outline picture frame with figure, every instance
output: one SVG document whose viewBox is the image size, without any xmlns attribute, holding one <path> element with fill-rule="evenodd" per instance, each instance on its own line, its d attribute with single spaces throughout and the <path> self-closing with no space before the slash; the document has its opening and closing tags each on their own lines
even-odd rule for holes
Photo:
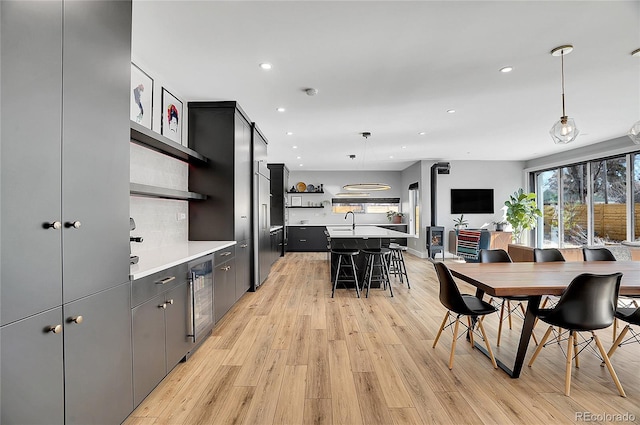
<svg viewBox="0 0 640 425">
<path fill-rule="evenodd" d="M 131 67 L 130 115 L 130 120 L 142 125 L 148 129 L 152 129 L 153 117 L 153 104 L 154 80 L 144 71 L 132 62 Z"/>
<path fill-rule="evenodd" d="M 182 139 L 183 103 L 178 99 L 163 86 L 162 91 L 161 132 L 162 135 L 182 145 Z"/>
</svg>

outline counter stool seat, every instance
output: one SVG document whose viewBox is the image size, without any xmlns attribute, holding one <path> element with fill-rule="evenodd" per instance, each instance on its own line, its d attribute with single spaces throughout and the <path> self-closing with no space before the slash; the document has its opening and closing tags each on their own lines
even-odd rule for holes
<svg viewBox="0 0 640 425">
<path fill-rule="evenodd" d="M 360 254 L 360 251 L 356 249 L 330 249 L 331 254 L 337 255 L 338 259 L 332 292 L 332 297 L 333 299 L 338 282 L 353 282 L 355 287 L 358 298 L 360 298 L 360 290 L 357 276 L 357 272 L 354 257 Z M 343 272 L 343 279 L 340 278 L 340 273 Z M 348 276 L 348 271 L 351 271 L 351 276 Z"/>
<path fill-rule="evenodd" d="M 404 258 L 403 252 L 405 252 L 409 249 L 405 246 L 403 246 L 396 243 L 392 243 L 388 245 L 391 252 L 389 272 L 395 276 L 399 277 L 401 283 L 404 283 L 404 279 L 406 279 L 407 285 L 410 290 L 410 285 L 407 271 L 405 263 Z"/>
<path fill-rule="evenodd" d="M 363 290 L 366 281 L 367 287 L 366 297 L 368 298 L 370 287 L 372 281 L 380 282 L 382 288 L 386 290 L 387 284 L 390 291 L 390 296 L 393 297 L 393 293 L 390 281 L 388 264 L 391 250 L 385 247 L 378 249 L 366 249 L 361 251 L 366 257 L 366 267 L 363 282 Z"/>
</svg>

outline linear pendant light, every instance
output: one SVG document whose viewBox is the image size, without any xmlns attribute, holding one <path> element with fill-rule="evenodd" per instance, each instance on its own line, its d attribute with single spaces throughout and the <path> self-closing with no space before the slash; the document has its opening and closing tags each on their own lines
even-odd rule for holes
<svg viewBox="0 0 640 425">
<path fill-rule="evenodd" d="M 382 183 L 357 183 L 353 184 L 348 184 L 343 186 L 343 189 L 349 191 L 379 191 L 388 190 L 392 187 L 390 185 Z"/>
<path fill-rule="evenodd" d="M 550 131 L 550 135 L 556 144 L 566 144 L 572 142 L 577 138 L 579 131 L 575 124 L 574 120 L 566 115 L 565 108 L 564 68 L 564 55 L 568 54 L 573 51 L 573 45 L 564 45 L 555 48 L 549 53 L 553 56 L 560 56 L 561 58 L 562 95 L 562 115 L 559 121 L 553 125 Z"/>
</svg>

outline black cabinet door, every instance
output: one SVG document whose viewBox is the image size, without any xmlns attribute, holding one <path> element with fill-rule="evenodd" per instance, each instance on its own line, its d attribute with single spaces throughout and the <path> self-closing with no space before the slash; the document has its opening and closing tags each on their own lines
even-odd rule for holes
<svg viewBox="0 0 640 425">
<path fill-rule="evenodd" d="M 62 327 L 62 309 L 59 307 L 0 328 L 0 349 L 1 359 L 0 382 L 1 389 L 0 424 L 62 424 L 64 420 L 63 342 Z M 47 329 L 60 324 L 59 333 L 52 333 Z"/>
<path fill-rule="evenodd" d="M 166 334 L 166 351 L 167 373 L 193 348 L 193 340 L 189 335 L 189 311 L 188 284 L 185 283 L 166 293 L 165 298 L 167 305 L 165 312 Z"/>
<path fill-rule="evenodd" d="M 106 1 L 84 2 L 66 1 L 64 7 L 62 96 L 62 196 L 64 303 L 128 281 L 129 269 L 129 151 L 130 130 L 129 107 L 131 32 L 131 1 Z"/>
<path fill-rule="evenodd" d="M 236 295 L 235 293 L 236 300 L 242 297 L 243 294 L 251 288 L 251 273 L 250 273 L 252 264 L 251 259 L 251 239 L 248 240 L 240 241 L 237 246 L 236 253 Z"/>
<path fill-rule="evenodd" d="M 221 264 L 215 266 L 214 279 L 214 309 L 215 321 L 217 324 L 231 307 L 232 307 L 236 300 L 236 275 L 235 258 L 232 258 Z"/>
<path fill-rule="evenodd" d="M 251 183 L 252 172 L 251 159 L 251 129 L 249 123 L 247 123 L 239 112 L 235 112 L 235 166 L 234 170 L 235 180 L 234 188 L 235 204 L 234 210 L 235 230 L 235 240 L 245 240 L 250 238 L 252 225 L 251 220 L 251 204 L 252 200 Z"/>
<path fill-rule="evenodd" d="M 133 348 L 134 407 L 138 405 L 155 387 L 166 376 L 165 349 L 165 334 L 164 311 L 166 307 L 164 294 L 161 294 L 142 304 L 132 310 Z"/>
<path fill-rule="evenodd" d="M 64 313 L 65 379 L 65 425 L 77 424 L 122 423 L 133 409 L 133 392 L 131 338 L 131 291 L 130 282 L 65 305 L 63 309 Z"/>
<path fill-rule="evenodd" d="M 0 179 L 1 189 L 0 214 L 2 218 L 0 234 L 3 249 L 0 261 L 0 301 L 1 325 L 62 305 L 62 267 L 61 246 L 62 230 L 44 227 L 46 223 L 61 222 L 61 173 L 62 33 L 62 1 L 44 1 L 32 2 L 12 1 L 0 1 L 1 77 L 1 154 Z"/>
</svg>

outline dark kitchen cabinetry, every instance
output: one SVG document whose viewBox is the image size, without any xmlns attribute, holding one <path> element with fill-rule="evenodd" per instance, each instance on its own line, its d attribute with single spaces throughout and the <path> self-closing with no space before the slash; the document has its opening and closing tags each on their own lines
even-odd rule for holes
<svg viewBox="0 0 640 425">
<path fill-rule="evenodd" d="M 236 267 L 236 294 L 235 296 L 236 300 L 240 299 L 247 291 L 251 289 L 251 282 L 250 278 L 251 274 L 251 269 L 244 267 Z M 245 241 L 236 245 L 236 256 L 235 260 L 236 264 L 244 264 L 251 263 L 251 251 L 252 247 Z"/>
<path fill-rule="evenodd" d="M 188 297 L 189 292 L 187 280 L 188 272 L 187 264 L 181 264 L 132 282 L 132 297 L 133 359 L 134 403 L 136 407 L 173 368 L 187 353 L 194 345 L 189 335 L 189 325 L 190 301 Z"/>
<path fill-rule="evenodd" d="M 379 227 L 396 231 L 400 232 L 407 233 L 408 224 L 389 224 L 387 225 L 379 225 Z M 391 243 L 395 243 L 403 246 L 407 246 L 407 238 L 390 238 L 384 239 L 382 241 L 383 246 L 387 246 Z"/>
<path fill-rule="evenodd" d="M 327 252 L 327 238 L 324 232 L 326 228 L 325 226 L 288 226 L 287 228 L 288 234 L 287 251 L 316 252 Z"/>
<path fill-rule="evenodd" d="M 285 227 L 286 223 L 287 191 L 289 178 L 289 171 L 285 164 L 272 163 L 274 164 L 268 164 L 271 174 L 270 186 L 271 188 L 271 211 L 270 218 L 272 227 L 273 226 L 281 225 Z M 286 226 L 283 231 L 283 240 L 282 242 L 280 256 L 284 256 L 286 251 L 287 241 Z"/>
<path fill-rule="evenodd" d="M 213 297 L 215 322 L 218 323 L 227 311 L 232 307 L 236 300 L 236 268 L 235 247 L 231 247 L 220 250 L 214 254 L 214 292 Z"/>
<path fill-rule="evenodd" d="M 282 254 L 283 248 L 283 243 L 284 227 L 276 230 L 272 230 L 270 234 L 271 249 L 270 252 L 270 262 L 272 266 L 279 258 Z"/>
<path fill-rule="evenodd" d="M 1 242 L 3 249 L 0 267 L 0 330 L 2 341 L 2 390 L 0 403 L 1 423 L 121 423 L 132 410 L 130 328 L 130 312 L 122 313 L 121 306 L 128 303 L 130 292 L 122 287 L 129 282 L 128 236 L 129 198 L 129 92 L 131 45 L 131 2 L 96 1 L 92 2 L 58 1 L 35 2 L 0 1 L 1 61 L 1 200 Z M 84 316 L 83 323 L 73 323 L 71 314 Z M 52 326 L 63 334 L 46 332 Z M 28 390 L 16 396 L 20 388 Z"/>
<path fill-rule="evenodd" d="M 188 135 L 189 147 L 208 158 L 209 162 L 206 166 L 192 167 L 189 173 L 189 190 L 205 195 L 207 199 L 189 204 L 189 240 L 234 240 L 240 245 L 252 246 L 252 220 L 251 207 L 252 203 L 251 128 L 250 121 L 236 102 L 225 102 L 189 102 L 189 131 Z M 239 274 L 238 278 L 245 280 L 238 283 L 238 288 L 251 287 L 252 256 L 250 251 L 248 255 L 239 255 L 236 259 L 238 268 L 250 272 Z"/>
</svg>

